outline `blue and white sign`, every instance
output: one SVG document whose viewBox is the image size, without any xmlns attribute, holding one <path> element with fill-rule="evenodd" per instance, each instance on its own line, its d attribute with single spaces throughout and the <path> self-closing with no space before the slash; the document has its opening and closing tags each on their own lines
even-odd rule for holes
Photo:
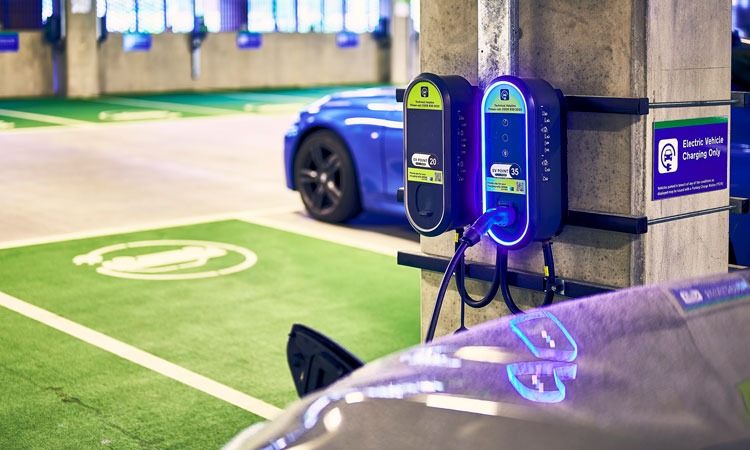
<svg viewBox="0 0 750 450">
<path fill-rule="evenodd" d="M 0 52 L 18 52 L 19 48 L 19 33 L 9 33 L 0 33 Z"/>
<path fill-rule="evenodd" d="M 659 122 L 654 123 L 653 200 L 658 200 L 674 197 L 725 189 L 727 188 L 728 150 L 728 119 L 724 116 L 694 119 Z"/>
<path fill-rule="evenodd" d="M 262 34 L 246 31 L 239 31 L 236 38 L 237 48 L 241 50 L 258 49 L 262 47 Z"/>
<path fill-rule="evenodd" d="M 127 33 L 123 35 L 123 50 L 127 52 L 150 51 L 152 46 L 152 38 L 151 34 L 145 33 Z"/>
<path fill-rule="evenodd" d="M 353 48 L 359 46 L 359 34 L 351 32 L 339 32 L 336 36 L 336 43 L 339 48 Z"/>
<path fill-rule="evenodd" d="M 746 281 L 742 278 L 738 278 L 711 283 L 699 284 L 683 288 L 671 290 L 686 311 L 719 303 L 735 300 L 746 297 L 750 297 L 750 287 Z"/>
</svg>

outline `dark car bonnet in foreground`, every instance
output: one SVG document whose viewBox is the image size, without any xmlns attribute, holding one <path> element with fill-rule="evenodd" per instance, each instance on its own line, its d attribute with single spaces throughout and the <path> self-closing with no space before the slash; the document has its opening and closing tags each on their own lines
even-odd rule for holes
<svg viewBox="0 0 750 450">
<path fill-rule="evenodd" d="M 321 392 L 313 393 L 290 407 L 281 417 L 255 432 L 236 438 L 227 448 L 330 448 L 334 449 L 441 448 L 555 448 L 576 449 L 587 448 L 750 448 L 750 271 L 628 289 L 559 304 L 523 315 L 505 317 L 477 326 L 463 334 L 447 337 L 368 364 Z"/>
</svg>

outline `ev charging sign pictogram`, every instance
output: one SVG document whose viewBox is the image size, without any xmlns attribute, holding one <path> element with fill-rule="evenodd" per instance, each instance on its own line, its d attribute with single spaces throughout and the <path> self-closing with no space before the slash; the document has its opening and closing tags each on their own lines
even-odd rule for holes
<svg viewBox="0 0 750 450">
<path fill-rule="evenodd" d="M 723 116 L 695 119 L 659 122 L 654 122 L 653 185 L 652 200 L 657 200 L 723 189 L 727 189 L 728 149 L 728 119 Z"/>
<path fill-rule="evenodd" d="M 187 240 L 154 240 L 123 243 L 103 247 L 75 257 L 72 262 L 79 266 L 85 265 L 96 266 L 96 273 L 113 277 L 142 280 L 180 280 L 210 278 L 240 272 L 253 266 L 257 261 L 257 256 L 251 251 L 245 248 L 229 244 L 216 242 Z"/>
</svg>

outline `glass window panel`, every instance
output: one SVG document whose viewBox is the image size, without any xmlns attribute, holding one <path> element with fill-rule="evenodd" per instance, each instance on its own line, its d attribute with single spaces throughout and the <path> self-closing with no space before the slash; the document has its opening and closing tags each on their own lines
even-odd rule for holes
<svg viewBox="0 0 750 450">
<path fill-rule="evenodd" d="M 299 23 L 298 26 L 298 30 L 300 33 L 313 32 L 322 32 L 322 0 L 298 0 L 297 6 L 298 10 L 297 14 Z"/>
<path fill-rule="evenodd" d="M 345 23 L 346 30 L 357 33 L 365 33 L 368 29 L 368 0 L 346 0 Z"/>
<path fill-rule="evenodd" d="M 136 18 L 135 0 L 108 0 L 107 4 L 106 27 L 109 32 L 133 32 L 137 31 Z"/>
<path fill-rule="evenodd" d="M 276 30 L 282 32 L 296 32 L 297 28 L 296 7 L 295 0 L 276 0 Z"/>
<path fill-rule="evenodd" d="M 206 26 L 209 32 L 217 32 L 221 31 L 221 6 L 219 0 L 203 0 L 203 15 Z"/>
<path fill-rule="evenodd" d="M 248 27 L 249 31 L 262 33 L 263 32 L 273 32 L 275 28 L 274 11 L 273 0 L 249 0 L 248 23 Z"/>
<path fill-rule="evenodd" d="M 378 27 L 380 19 L 380 0 L 369 0 L 368 11 L 368 31 L 373 31 Z"/>
<path fill-rule="evenodd" d="M 162 33 L 165 28 L 165 21 L 164 0 L 137 0 L 137 16 L 138 22 L 137 27 L 139 32 L 148 33 Z"/>
<path fill-rule="evenodd" d="M 96 0 L 96 3 L 97 17 L 101 18 L 105 16 L 106 12 L 106 6 L 107 0 Z"/>
<path fill-rule="evenodd" d="M 336 33 L 343 30 L 343 0 L 323 0 L 324 11 L 323 14 L 323 31 L 326 33 Z"/>
<path fill-rule="evenodd" d="M 413 25 L 414 30 L 419 33 L 420 27 L 420 0 L 411 0 L 410 9 L 410 13 Z"/>
<path fill-rule="evenodd" d="M 167 25 L 174 33 L 187 33 L 192 31 L 194 26 L 193 9 L 192 0 L 167 0 Z"/>
<path fill-rule="evenodd" d="M 48 18 L 53 14 L 53 1 L 51 0 L 42 0 L 42 23 L 46 23 Z"/>
</svg>

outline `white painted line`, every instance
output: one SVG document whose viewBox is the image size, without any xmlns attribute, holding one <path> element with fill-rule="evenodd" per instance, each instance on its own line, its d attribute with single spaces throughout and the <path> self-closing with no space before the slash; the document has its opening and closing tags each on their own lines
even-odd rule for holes
<svg viewBox="0 0 750 450">
<path fill-rule="evenodd" d="M 236 218 L 251 223 L 326 241 L 355 248 L 366 250 L 388 256 L 397 256 L 398 251 L 419 251 L 419 243 L 373 231 L 364 230 L 348 226 L 331 224 L 316 221 L 312 218 L 300 217 L 296 220 L 292 221 L 281 218 L 272 217 L 268 214 L 261 215 L 250 212 Z"/>
<path fill-rule="evenodd" d="M 261 101 L 276 100 L 287 100 L 291 103 L 299 102 L 301 100 L 310 103 L 314 102 L 316 100 L 325 96 L 325 94 L 312 96 L 308 95 L 287 95 L 281 94 L 259 93 L 253 93 L 243 94 L 216 94 L 224 97 L 248 101 L 249 100 Z"/>
<path fill-rule="evenodd" d="M 219 114 L 238 114 L 242 112 L 236 110 L 185 104 L 169 102 L 151 100 L 117 97 L 101 97 L 89 99 L 90 102 L 149 108 L 165 109 L 169 110 L 200 114 L 208 114 L 212 115 Z"/>
<path fill-rule="evenodd" d="M 12 110 L 0 109 L 0 115 L 22 119 L 30 120 L 69 126 L 90 126 L 92 122 L 78 120 L 46 115 Z"/>
<path fill-rule="evenodd" d="M 70 127 L 31 127 L 19 128 L 8 130 L 0 130 L 0 137 L 7 135 L 26 134 L 60 133 L 63 132 L 78 132 L 81 130 L 95 130 L 99 128 L 138 127 L 164 123 L 160 120 L 145 120 L 143 121 L 99 122 L 92 122 L 85 125 Z M 235 119 L 239 118 L 242 119 L 253 117 L 251 115 L 239 112 L 240 114 L 229 115 L 227 114 L 221 115 L 203 116 L 183 117 L 179 118 L 179 122 L 186 121 L 205 121 Z M 290 124 L 293 120 L 294 114 L 289 114 Z"/>
<path fill-rule="evenodd" d="M 67 319 L 28 303 L 0 292 L 0 305 L 46 325 L 127 360 L 236 406 L 266 419 L 271 420 L 278 416 L 282 410 L 276 407 L 163 359 Z"/>
<path fill-rule="evenodd" d="M 419 251 L 419 243 L 397 237 L 393 237 L 373 231 L 363 230 L 352 227 L 323 223 L 302 215 L 304 210 L 299 203 L 247 211 L 239 211 L 215 214 L 118 227 L 91 230 L 10 241 L 0 242 L 0 249 L 6 249 L 104 236 L 121 234 L 229 220 L 237 220 L 268 227 L 355 248 L 366 250 L 389 256 L 396 256 L 398 250 Z M 296 214 L 292 219 L 274 216 Z"/>
<path fill-rule="evenodd" d="M 142 224 L 91 230 L 32 238 L 4 242 L 0 242 L 0 249 L 5 249 L 58 242 L 129 233 L 158 229 L 192 225 L 228 220 L 243 220 L 239 217 L 248 214 L 248 211 L 235 212 L 204 215 Z M 299 211 L 300 206 L 291 206 L 284 207 L 277 207 L 259 210 L 254 214 L 271 214 L 283 212 Z"/>
</svg>

